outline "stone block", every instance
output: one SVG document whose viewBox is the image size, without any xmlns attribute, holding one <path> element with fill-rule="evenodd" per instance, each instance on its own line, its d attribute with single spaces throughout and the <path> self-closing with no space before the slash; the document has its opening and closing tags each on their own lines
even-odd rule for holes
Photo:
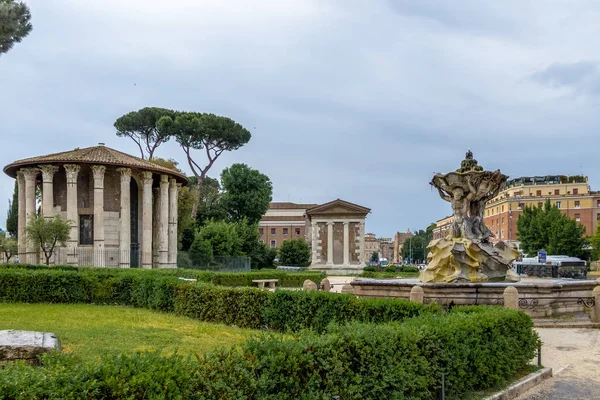
<svg viewBox="0 0 600 400">
<path fill-rule="evenodd" d="M 37 356 L 49 352 L 56 350 L 61 351 L 60 341 L 56 335 L 52 333 L 16 330 L 4 330 L 0 332 L 0 364 L 12 361 L 23 360 L 29 364 L 38 364 Z"/>
<path fill-rule="evenodd" d="M 591 318 L 592 322 L 600 322 L 600 286 L 596 286 L 593 290 L 592 292 L 592 296 L 594 300 L 594 304 L 592 309 Z"/>
<path fill-rule="evenodd" d="M 354 293 L 354 287 L 348 284 L 345 284 L 342 286 L 341 293 Z"/>
<path fill-rule="evenodd" d="M 423 303 L 424 299 L 424 292 L 422 287 L 418 286 L 413 286 L 410 292 L 410 298 L 409 298 L 411 302 L 422 303 Z"/>
<path fill-rule="evenodd" d="M 331 284 L 329 280 L 330 279 L 324 278 L 321 282 L 320 287 L 321 285 L 321 290 L 325 292 L 330 292 L 331 290 Z"/>
<path fill-rule="evenodd" d="M 507 308 L 514 309 L 518 309 L 519 294 L 517 289 L 513 286 L 509 286 L 504 290 L 503 295 L 504 307 Z"/>
<path fill-rule="evenodd" d="M 303 286 L 303 290 L 317 290 L 317 288 L 316 283 L 308 279 L 304 281 Z"/>
</svg>

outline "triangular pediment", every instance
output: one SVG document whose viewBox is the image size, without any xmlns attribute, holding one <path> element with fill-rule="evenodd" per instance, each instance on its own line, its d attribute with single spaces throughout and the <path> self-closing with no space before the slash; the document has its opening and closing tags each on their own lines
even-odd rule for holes
<svg viewBox="0 0 600 400">
<path fill-rule="evenodd" d="M 365 215 L 372 211 L 368 208 L 352 203 L 339 199 L 337 199 L 330 202 L 320 205 L 311 208 L 306 211 L 307 215 L 311 216 L 318 215 L 341 214 L 358 214 Z"/>
</svg>

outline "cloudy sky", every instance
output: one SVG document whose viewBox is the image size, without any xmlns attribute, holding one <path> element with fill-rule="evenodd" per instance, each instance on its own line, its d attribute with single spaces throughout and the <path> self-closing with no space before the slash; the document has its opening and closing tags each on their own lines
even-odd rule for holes
<svg viewBox="0 0 600 400">
<path fill-rule="evenodd" d="M 121 114 L 149 106 L 217 113 L 234 119 L 252 131 L 252 141 L 239 151 L 222 155 L 211 171 L 211 177 L 233 163 L 242 161 L 268 175 L 274 183 L 274 200 L 323 203 L 338 198 L 370 207 L 366 230 L 390 237 L 397 231 L 421 228 L 450 213 L 450 207 L 427 185 L 433 173 L 455 169 L 469 147 L 484 167 L 501 170 L 511 176 L 586 173 L 594 190 L 600 190 L 600 138 L 598 132 L 600 96 L 600 4 L 582 0 L 559 1 L 397 0 L 27 0 L 32 12 L 33 32 L 0 59 L 0 166 L 22 158 L 104 143 L 111 147 L 137 155 L 137 147 L 129 140 L 116 137 L 113 122 Z M 12 194 L 14 180 L 0 174 L 0 227 L 5 228 L 7 202 Z M 177 159 L 189 173 L 183 154 L 174 141 L 158 149 L 158 156 Z"/>
</svg>

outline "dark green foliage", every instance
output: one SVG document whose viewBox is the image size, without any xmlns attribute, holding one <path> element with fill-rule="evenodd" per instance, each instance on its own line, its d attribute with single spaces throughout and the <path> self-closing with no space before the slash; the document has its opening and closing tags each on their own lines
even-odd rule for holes
<svg viewBox="0 0 600 400">
<path fill-rule="evenodd" d="M 130 112 L 120 117 L 115 121 L 114 126 L 117 130 L 117 136 L 122 137 L 129 137 L 136 143 L 140 151 L 140 157 L 144 159 L 151 159 L 155 151 L 162 143 L 167 142 L 170 138 L 170 134 L 157 130 L 157 121 L 164 117 L 175 118 L 176 112 L 168 109 L 153 107 L 147 107 L 136 111 Z"/>
<path fill-rule="evenodd" d="M 417 273 L 419 272 L 419 268 L 418 267 L 410 266 L 403 266 L 400 268 L 400 272 L 412 272 Z"/>
<path fill-rule="evenodd" d="M 25 2 L 13 0 L 0 0 L 0 55 L 8 52 L 13 47 L 15 43 L 19 43 L 32 31 L 31 14 L 29 9 Z"/>
<path fill-rule="evenodd" d="M 370 262 L 376 263 L 379 262 L 379 256 L 378 252 L 372 252 L 370 259 Z"/>
<path fill-rule="evenodd" d="M 293 266 L 306 267 L 310 265 L 311 255 L 310 248 L 307 242 L 301 238 L 296 238 L 294 239 L 285 240 L 280 247 L 279 252 L 280 264 L 288 266 Z"/>
<path fill-rule="evenodd" d="M 9 200 L 9 208 L 7 214 L 6 226 L 6 230 L 10 233 L 11 236 L 18 238 L 18 185 L 17 181 L 15 181 L 12 201 Z"/>
<path fill-rule="evenodd" d="M 596 260 L 600 259 L 600 224 L 596 227 L 596 231 L 594 235 L 590 238 L 590 243 L 592 248 L 591 255 L 591 259 Z"/>
<path fill-rule="evenodd" d="M 230 220 L 235 221 L 247 220 L 250 225 L 258 223 L 269 207 L 272 197 L 272 184 L 268 176 L 261 173 L 257 170 L 250 168 L 245 164 L 233 164 L 231 167 L 224 169 L 221 175 L 221 181 L 223 189 L 223 193 L 221 199 L 222 206 L 227 210 Z"/>
<path fill-rule="evenodd" d="M 270 334 L 253 338 L 240 348 L 222 349 L 214 353 L 201 356 L 197 359 L 178 356 L 161 357 L 156 354 L 141 354 L 133 356 L 109 356 L 95 363 L 81 363 L 71 357 L 58 354 L 44 356 L 44 366 L 33 368 L 22 365 L 8 365 L 0 376 L 0 392 L 6 399 L 69 398 L 135 398 L 228 399 L 331 399 L 334 395 L 346 399 L 438 399 L 442 372 L 446 377 L 446 397 L 456 399 L 464 398 L 468 392 L 485 389 L 505 383 L 526 366 L 535 353 L 539 340 L 532 328 L 532 320 L 521 311 L 492 307 L 467 307 L 445 314 L 426 314 L 406 320 L 402 323 L 332 325 L 322 334 L 306 332 L 293 338 Z M 201 302 L 210 293 L 197 293 L 197 300 Z"/>
<path fill-rule="evenodd" d="M 193 266 L 209 266 L 213 259 L 213 252 L 211 244 L 208 240 L 203 239 L 200 235 L 196 235 L 196 237 L 191 246 L 188 253 Z"/>
<path fill-rule="evenodd" d="M 364 268 L 363 271 L 368 272 L 375 272 L 377 271 L 377 267 L 375 266 L 368 266 Z"/>
<path fill-rule="evenodd" d="M 429 242 L 425 240 L 427 235 L 424 231 L 420 231 L 424 233 L 421 235 L 416 235 L 412 236 L 405 240 L 401 252 L 403 259 L 408 260 L 412 257 L 412 262 L 423 262 L 426 258 L 426 248 Z"/>
<path fill-rule="evenodd" d="M 383 322 L 400 321 L 406 318 L 413 317 L 424 312 L 437 312 L 441 309 L 437 305 L 425 306 L 402 299 L 379 299 L 361 298 L 351 295 L 344 295 L 313 291 L 290 291 L 278 290 L 272 295 L 268 304 L 264 310 L 265 323 L 271 328 L 278 331 L 299 331 L 303 329 L 309 329 L 322 333 L 330 323 L 343 323 L 351 321 L 372 322 L 379 323 Z"/>
<path fill-rule="evenodd" d="M 544 249 L 551 255 L 565 255 L 577 257 L 582 256 L 584 245 L 587 243 L 584 237 L 585 231 L 583 225 L 561 213 L 561 212 L 556 206 L 552 206 L 549 199 L 543 206 L 533 207 L 525 207 L 523 213 L 517 221 L 518 236 L 521 243 L 521 249 L 531 256 L 535 256 L 539 250 Z"/>
<path fill-rule="evenodd" d="M 383 270 L 383 272 L 398 272 L 398 267 L 392 264 L 388 264 Z"/>
<path fill-rule="evenodd" d="M 214 256 L 237 256 L 241 255 L 241 240 L 238 234 L 235 224 L 228 223 L 223 221 L 211 221 L 203 226 L 197 231 L 195 240 L 201 240 L 206 241 L 210 244 Z"/>
</svg>

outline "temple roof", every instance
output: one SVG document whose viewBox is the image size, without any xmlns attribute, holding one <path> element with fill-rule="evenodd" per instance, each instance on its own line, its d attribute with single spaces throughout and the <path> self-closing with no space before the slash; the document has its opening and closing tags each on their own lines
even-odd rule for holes
<svg viewBox="0 0 600 400">
<path fill-rule="evenodd" d="M 178 180 L 178 182 L 187 183 L 187 177 L 179 172 L 153 163 L 143 159 L 116 150 L 102 145 L 83 148 L 77 148 L 73 150 L 28 158 L 16 161 L 4 167 L 4 172 L 11 177 L 15 178 L 17 170 L 24 167 L 35 167 L 45 164 L 84 164 L 107 165 L 122 167 L 127 167 L 144 171 L 151 171 L 157 173 L 170 175 Z"/>
</svg>

